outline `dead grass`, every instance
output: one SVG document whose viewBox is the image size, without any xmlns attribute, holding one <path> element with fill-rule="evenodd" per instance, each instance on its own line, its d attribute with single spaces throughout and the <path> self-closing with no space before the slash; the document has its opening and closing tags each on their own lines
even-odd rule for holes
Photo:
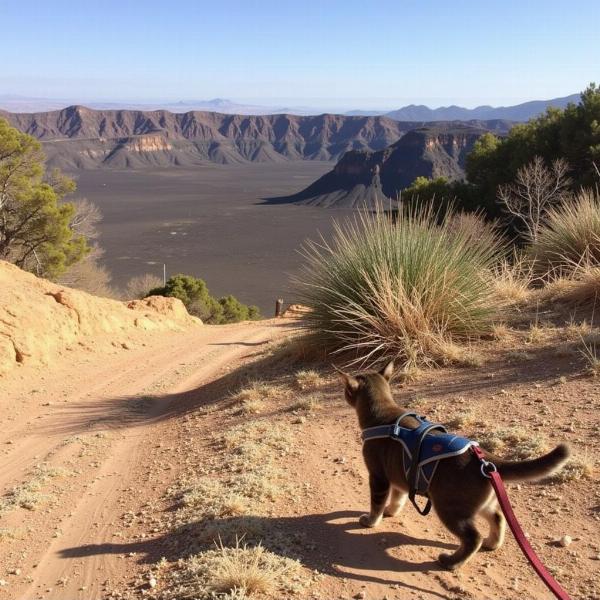
<svg viewBox="0 0 600 600">
<path fill-rule="evenodd" d="M 252 381 L 248 385 L 231 396 L 231 400 L 239 407 L 241 412 L 248 415 L 253 414 L 259 414 L 264 411 L 267 401 L 274 399 L 283 393 L 281 387 L 264 383 L 259 381 Z"/>
<path fill-rule="evenodd" d="M 549 480 L 558 483 L 563 483 L 583 479 L 592 479 L 595 471 L 595 462 L 588 456 L 575 456 L 570 458 L 561 470 L 550 476 Z"/>
<path fill-rule="evenodd" d="M 175 569 L 167 573 L 167 588 L 159 597 L 164 600 L 199 599 L 242 600 L 248 598 L 258 598 L 273 597 L 276 593 L 278 598 L 287 597 L 302 590 L 303 570 L 299 562 L 280 556 L 268 551 L 261 544 L 251 547 L 238 543 L 233 547 L 219 547 L 180 561 Z"/>
<path fill-rule="evenodd" d="M 462 430 L 473 425 L 478 422 L 477 416 L 475 410 L 471 408 L 467 408 L 456 413 L 447 423 L 447 427 L 452 430 L 457 429 Z"/>
<path fill-rule="evenodd" d="M 503 342 L 506 341 L 513 341 L 516 331 L 504 323 L 497 323 L 492 326 L 491 331 L 491 336 L 494 340 Z"/>
<path fill-rule="evenodd" d="M 317 388 L 321 386 L 325 383 L 325 379 L 315 370 L 310 369 L 308 370 L 301 370 L 296 372 L 295 377 L 295 385 L 301 390 L 312 389 Z"/>
<path fill-rule="evenodd" d="M 582 347 L 580 350 L 580 355 L 584 358 L 587 373 L 592 376 L 598 376 L 600 373 L 600 359 L 598 355 L 597 340 L 597 336 L 589 335 L 581 338 L 582 342 Z"/>
<path fill-rule="evenodd" d="M 549 449 L 546 440 L 542 435 L 521 427 L 504 427 L 479 435 L 477 441 L 480 441 L 481 446 L 493 453 L 497 453 L 507 458 L 520 460 L 539 456 Z"/>
<path fill-rule="evenodd" d="M 449 342 L 441 342 L 439 348 L 439 353 L 442 364 L 450 364 L 471 367 L 478 367 L 482 366 L 484 362 L 482 354 L 476 351 L 470 346 L 464 346 Z"/>
<path fill-rule="evenodd" d="M 0 499 L 0 515 L 19 507 L 29 510 L 35 510 L 41 505 L 54 499 L 53 494 L 43 493 L 41 491 L 45 483 L 50 479 L 66 476 L 71 473 L 61 467 L 52 467 L 42 462 L 34 468 L 31 474 L 31 478 L 20 485 L 14 487 L 5 497 Z"/>
<path fill-rule="evenodd" d="M 533 263 L 524 256 L 515 251 L 510 259 L 505 257 L 497 264 L 493 270 L 493 283 L 496 294 L 504 304 L 508 306 L 518 304 L 522 304 L 528 301 L 532 293 L 532 283 L 534 278 L 533 271 Z"/>
<path fill-rule="evenodd" d="M 304 397 L 300 400 L 290 406 L 289 410 L 294 413 L 299 412 L 313 413 L 317 411 L 322 409 L 322 405 L 320 399 L 318 395 L 310 395 Z"/>
</svg>

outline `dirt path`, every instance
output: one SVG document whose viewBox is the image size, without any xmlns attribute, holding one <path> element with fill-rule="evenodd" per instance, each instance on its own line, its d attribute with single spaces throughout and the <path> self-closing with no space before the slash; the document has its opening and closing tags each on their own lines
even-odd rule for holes
<svg viewBox="0 0 600 600">
<path fill-rule="evenodd" d="M 194 390 L 235 366 L 245 356 L 287 330 L 279 324 L 266 321 L 232 326 L 204 327 L 189 333 L 167 334 L 143 348 L 102 358 L 78 358 L 76 363 L 59 365 L 48 373 L 22 371 L 11 380 L 3 382 L 0 487 L 4 499 L 0 509 L 0 581 L 0 597 L 22 600 L 41 598 L 68 600 L 75 598 L 95 599 L 105 597 L 107 583 L 124 579 L 131 575 L 130 568 L 121 556 L 109 553 L 70 557 L 63 549 L 99 545 L 109 545 L 123 536 L 123 514 L 131 507 L 137 507 L 167 485 L 175 474 L 177 465 L 161 464 L 149 450 L 161 447 L 161 441 L 168 438 L 171 418 L 183 415 L 197 400 Z"/>
<path fill-rule="evenodd" d="M 144 347 L 104 357 L 77 355 L 69 365 L 57 366 L 49 373 L 28 373 L 24 368 L 5 386 L 0 414 L 0 491 L 16 490 L 0 508 L 0 600 L 142 598 L 150 594 L 149 577 L 163 556 L 171 565 L 195 552 L 201 514 L 193 515 L 189 524 L 178 524 L 170 492 L 182 478 L 201 472 L 216 478 L 229 476 L 226 451 L 215 446 L 215 435 L 255 420 L 288 430 L 293 451 L 277 461 L 292 489 L 257 514 L 243 515 L 276 535 L 264 537 L 263 546 L 279 554 L 281 539 L 291 541 L 291 554 L 320 576 L 298 597 L 315 599 L 420 600 L 542 600 L 550 596 L 533 574 L 510 536 L 501 551 L 479 555 L 459 573 L 444 572 L 435 561 L 438 554 L 456 546 L 434 515 L 422 517 L 409 505 L 398 518 L 388 519 L 375 531 L 358 526 L 358 516 L 368 508 L 368 493 L 356 417 L 341 397 L 339 382 L 327 371 L 315 387 L 298 388 L 295 377 L 302 364 L 286 365 L 261 357 L 271 341 L 287 334 L 291 325 L 267 320 L 260 323 L 201 328 L 189 333 L 164 334 Z M 581 456 L 597 456 L 597 443 L 589 436 L 598 429 L 598 380 L 573 376 L 557 385 L 573 368 L 560 357 L 553 362 L 542 352 L 539 362 L 529 361 L 526 374 L 503 356 L 478 370 L 448 369 L 429 374 L 421 383 L 396 389 L 398 401 L 441 421 L 470 407 L 491 428 L 521 423 L 533 434 L 543 428 L 550 442 L 568 440 Z M 577 600 L 598 598 L 598 480 L 582 479 L 563 484 L 510 486 L 510 496 L 535 548 Z M 256 414 L 243 414 L 226 399 L 231 390 L 251 369 L 275 389 Z M 302 414 L 292 408 L 297 401 L 315 397 L 321 407 Z M 552 540 L 567 532 L 574 538 L 571 548 L 559 548 Z M 562 427 L 558 430 L 544 428 L 548 410 Z"/>
</svg>

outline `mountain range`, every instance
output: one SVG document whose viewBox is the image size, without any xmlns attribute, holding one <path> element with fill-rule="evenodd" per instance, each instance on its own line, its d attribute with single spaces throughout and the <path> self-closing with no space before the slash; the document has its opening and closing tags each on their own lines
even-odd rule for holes
<svg viewBox="0 0 600 600">
<path fill-rule="evenodd" d="M 419 122 L 457 120 L 482 120 L 499 119 L 515 121 L 526 121 L 542 113 L 549 107 L 563 108 L 570 102 L 579 102 L 579 94 L 574 94 L 569 96 L 547 100 L 536 100 L 512 106 L 496 107 L 485 105 L 470 109 L 454 105 L 432 109 L 424 105 L 413 104 L 391 111 L 369 110 L 362 109 L 345 112 L 345 116 L 385 116 L 394 120 Z M 287 114 L 302 115 L 317 115 L 326 112 L 318 108 L 301 106 L 270 106 L 251 104 L 244 104 L 221 98 L 215 98 L 210 100 L 188 100 L 176 102 L 133 103 L 129 102 L 92 102 L 85 104 L 89 108 L 100 110 L 132 110 L 147 111 L 164 110 L 176 113 L 195 111 L 208 111 L 226 114 L 253 115 Z M 0 109 L 12 112 L 38 112 L 59 110 L 73 103 L 65 100 L 61 100 L 11 95 L 0 95 Z"/>
<path fill-rule="evenodd" d="M 426 123 L 397 121 L 384 116 L 347 116 L 330 114 L 303 116 L 285 114 L 253 116 L 194 111 L 174 114 L 168 111 L 95 110 L 81 106 L 72 106 L 62 110 L 37 113 L 11 113 L 0 111 L 0 115 L 17 128 L 38 138 L 42 143 L 50 166 L 67 170 L 105 168 L 132 168 L 180 166 L 192 166 L 208 161 L 225 164 L 245 162 L 277 162 L 289 160 L 338 160 L 348 151 L 381 151 L 398 141 L 408 132 Z M 511 128 L 511 122 L 500 120 L 472 120 L 466 123 L 427 123 L 438 127 L 463 126 L 504 134 Z"/>
</svg>

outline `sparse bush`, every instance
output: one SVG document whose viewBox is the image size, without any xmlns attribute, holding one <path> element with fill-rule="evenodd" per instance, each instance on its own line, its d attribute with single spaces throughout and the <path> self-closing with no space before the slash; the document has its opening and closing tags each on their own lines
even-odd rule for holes
<svg viewBox="0 0 600 600">
<path fill-rule="evenodd" d="M 172 600 L 186 598 L 203 599 L 241 600 L 252 597 L 263 598 L 280 590 L 280 597 L 286 597 L 294 591 L 298 591 L 302 586 L 302 568 L 299 562 L 270 552 L 260 545 L 252 546 L 242 546 L 238 543 L 235 547 L 219 547 L 188 558 L 180 562 L 177 569 L 169 573 L 168 587 L 159 597 L 164 600 Z"/>
<path fill-rule="evenodd" d="M 494 453 L 498 453 L 507 458 L 521 460 L 539 456 L 547 450 L 547 444 L 545 438 L 539 434 L 535 434 L 529 430 L 521 427 L 502 427 L 490 432 L 487 432 L 479 436 L 478 440 L 484 448 Z"/>
<path fill-rule="evenodd" d="M 565 203 L 548 211 L 546 217 L 539 229 L 537 240 L 533 242 L 530 248 L 531 255 L 535 262 L 535 268 L 537 273 L 559 275 L 572 273 L 585 266 L 595 266 L 600 265 L 600 194 L 589 190 L 582 190 L 576 197 L 574 201 Z"/>
<path fill-rule="evenodd" d="M 189 313 L 202 319 L 205 323 L 214 324 L 221 324 L 261 318 L 258 308 L 254 306 L 247 306 L 241 303 L 233 296 L 227 296 L 218 300 L 210 295 L 207 285 L 202 279 L 180 274 L 170 278 L 164 287 L 158 287 L 149 291 L 147 295 L 161 295 L 179 298 L 185 305 Z"/>
<path fill-rule="evenodd" d="M 163 281 L 160 277 L 149 273 L 146 274 L 135 276 L 128 281 L 125 291 L 125 298 L 130 300 L 137 299 L 141 299 L 149 295 L 150 292 L 158 288 L 162 285 Z"/>
<path fill-rule="evenodd" d="M 497 238 L 486 236 L 485 241 L 479 241 L 463 230 L 450 230 L 449 216 L 441 218 L 429 207 L 421 210 L 409 209 L 401 211 L 394 221 L 380 210 L 373 214 L 365 213 L 343 226 L 337 224 L 332 244 L 309 242 L 304 251 L 306 262 L 298 283 L 303 301 L 311 310 L 305 317 L 308 328 L 319 342 L 333 351 L 354 353 L 354 361 L 372 365 L 383 357 L 395 357 L 406 363 L 439 361 L 449 341 L 478 336 L 489 331 L 498 308 L 490 269 L 498 257 L 501 245 Z"/>
</svg>

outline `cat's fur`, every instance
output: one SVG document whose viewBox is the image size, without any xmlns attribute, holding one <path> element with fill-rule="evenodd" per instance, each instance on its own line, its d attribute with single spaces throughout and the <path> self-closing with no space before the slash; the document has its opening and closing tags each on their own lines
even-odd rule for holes
<svg viewBox="0 0 600 600">
<path fill-rule="evenodd" d="M 500 547 L 503 541 L 506 524 L 489 480 L 481 475 L 480 462 L 472 452 L 468 451 L 460 455 L 441 460 L 429 489 L 429 496 L 441 522 L 461 541 L 458 549 L 452 554 L 443 553 L 438 556 L 441 565 L 449 569 L 458 569 L 480 549 L 494 550 Z M 402 465 L 401 446 L 390 438 L 368 440 L 363 446 L 363 456 L 368 470 L 371 500 L 370 513 L 360 516 L 360 524 L 366 527 L 376 527 L 384 516 L 395 516 L 405 504 L 408 494 L 408 486 Z M 380 371 L 353 376 L 340 372 L 344 385 L 346 401 L 356 410 L 361 429 L 392 423 L 404 412 L 393 400 L 389 382 L 393 372 L 393 361 Z M 485 452 L 486 458 L 494 463 L 505 481 L 520 481 L 540 479 L 559 469 L 569 457 L 569 448 L 562 444 L 544 456 L 535 459 L 520 461 L 507 461 Z M 476 528 L 475 519 L 478 514 L 489 523 L 489 535 L 484 539 Z M 413 417 L 405 417 L 401 422 L 402 427 L 415 427 L 419 424 Z"/>
</svg>

